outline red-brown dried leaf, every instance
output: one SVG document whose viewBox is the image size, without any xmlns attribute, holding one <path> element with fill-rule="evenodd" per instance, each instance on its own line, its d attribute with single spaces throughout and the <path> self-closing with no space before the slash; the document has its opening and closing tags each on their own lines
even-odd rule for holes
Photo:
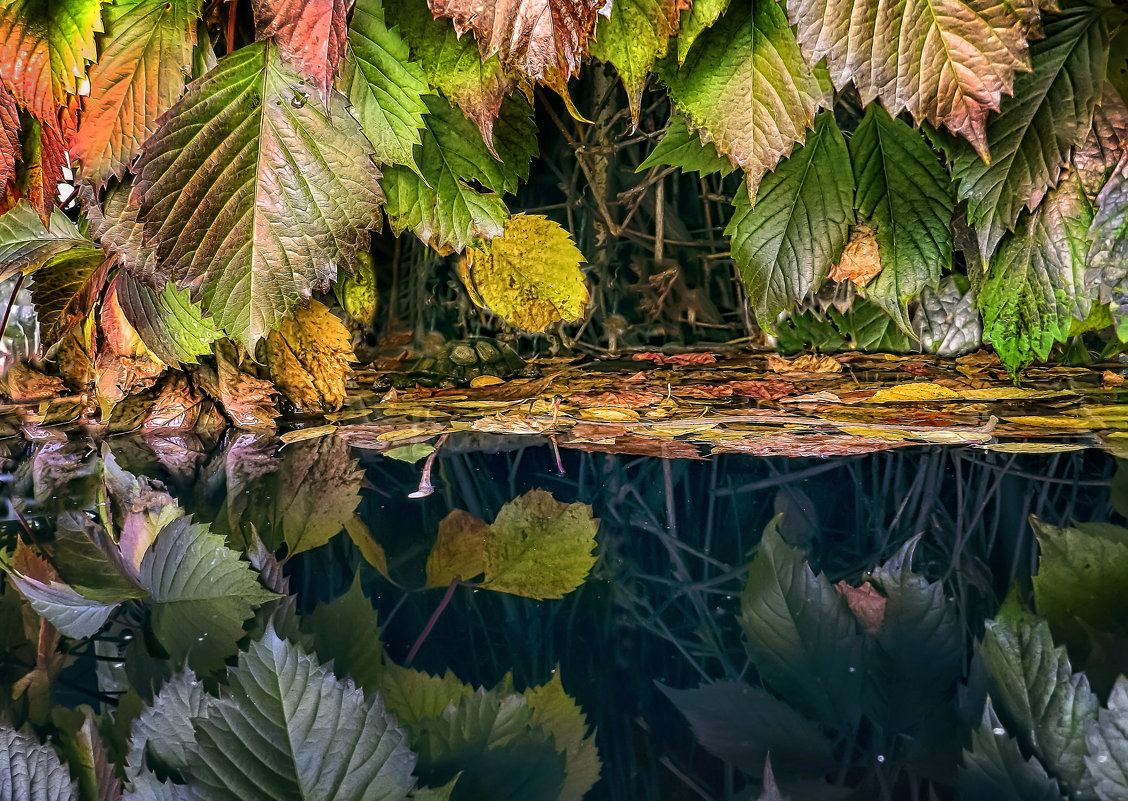
<svg viewBox="0 0 1128 801">
<path fill-rule="evenodd" d="M 459 36 L 472 29 L 477 39 L 483 60 L 497 53 L 510 68 L 558 89 L 563 89 L 566 82 L 577 70 L 587 50 L 589 38 L 593 31 L 604 0 L 430 0 L 434 17 L 451 17 Z"/>
<path fill-rule="evenodd" d="M 644 456 L 668 459 L 702 459 L 700 451 L 696 445 L 687 441 L 663 439 L 633 435 L 619 436 L 611 443 L 559 439 L 558 445 L 591 453 L 601 453 Z"/>
<path fill-rule="evenodd" d="M 334 79 L 346 50 L 347 16 L 353 4 L 353 0 L 260 0 L 255 6 L 256 30 L 258 39 L 273 37 L 284 59 L 292 63 L 300 73 L 309 78 L 327 107 Z"/>
<path fill-rule="evenodd" d="M 592 395 L 581 393 L 568 396 L 568 402 L 582 408 L 591 408 L 612 407 L 636 409 L 654 405 L 661 402 L 665 397 L 661 394 L 649 392 L 619 391 L 621 392 L 606 392 Z"/>
<path fill-rule="evenodd" d="M 668 355 L 657 352 L 645 352 L 636 354 L 632 358 L 636 361 L 649 361 L 659 365 L 667 366 L 686 365 L 706 365 L 716 363 L 717 359 L 715 355 L 711 353 L 697 352 Z"/>
<path fill-rule="evenodd" d="M 709 398 L 716 399 L 733 397 L 734 391 L 732 387 L 726 384 L 705 384 L 701 385 L 684 385 L 672 387 L 672 394 L 676 397 L 703 398 Z"/>
<path fill-rule="evenodd" d="M 185 430 L 194 429 L 202 418 L 207 418 L 214 409 L 212 402 L 203 392 L 192 386 L 185 375 L 181 373 L 170 373 L 161 384 L 159 393 L 149 416 L 143 424 L 141 429 L 172 430 Z"/>
<path fill-rule="evenodd" d="M 274 401 L 275 389 L 270 382 L 259 379 L 238 367 L 234 346 L 228 341 L 220 341 L 216 347 L 217 372 L 214 384 L 202 383 L 203 388 L 219 400 L 224 409 L 237 427 L 252 430 L 274 429 L 278 413 Z"/>
<path fill-rule="evenodd" d="M 0 85 L 0 193 L 15 176 L 15 162 L 20 157 L 21 145 L 19 136 L 20 128 L 18 109 L 15 98 Z"/>
<path fill-rule="evenodd" d="M 854 587 L 843 580 L 834 585 L 839 594 L 845 598 L 849 607 L 865 631 L 874 636 L 881 628 L 884 618 L 887 599 L 878 593 L 874 587 L 869 582 L 865 582 L 859 587 Z"/>
<path fill-rule="evenodd" d="M 22 160 L 27 170 L 17 188 L 39 214 L 45 225 L 58 199 L 58 184 L 64 180 L 63 170 L 67 162 L 64 141 L 64 133 L 52 125 L 33 120 L 25 131 Z"/>
<path fill-rule="evenodd" d="M 48 376 L 25 363 L 17 363 L 8 370 L 0 381 L 0 390 L 14 402 L 26 402 L 50 399 L 66 394 L 67 390 L 62 380 L 55 376 Z"/>
<path fill-rule="evenodd" d="M 741 439 L 724 441 L 714 446 L 712 453 L 742 453 L 760 456 L 814 457 L 860 455 L 909 445 L 913 443 L 871 437 L 821 433 L 815 434 L 778 433 L 760 437 L 748 437 Z"/>
<path fill-rule="evenodd" d="M 744 380 L 728 382 L 735 393 L 742 396 L 767 400 L 775 400 L 793 395 L 796 390 L 796 386 L 786 381 L 762 380 Z"/>
</svg>

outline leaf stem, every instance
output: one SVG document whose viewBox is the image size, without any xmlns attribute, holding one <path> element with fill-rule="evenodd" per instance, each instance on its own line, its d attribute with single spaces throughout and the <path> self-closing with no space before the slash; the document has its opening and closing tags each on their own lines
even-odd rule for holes
<svg viewBox="0 0 1128 801">
<path fill-rule="evenodd" d="M 455 576 L 448 587 L 442 600 L 433 613 L 422 631 L 410 650 L 404 664 L 405 667 L 410 667 L 420 648 L 432 631 L 442 613 L 452 600 L 455 589 L 464 583 L 459 576 Z"/>
</svg>

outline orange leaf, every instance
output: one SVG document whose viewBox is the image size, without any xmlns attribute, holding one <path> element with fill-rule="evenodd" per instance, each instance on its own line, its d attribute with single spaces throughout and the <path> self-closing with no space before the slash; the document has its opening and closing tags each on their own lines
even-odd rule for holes
<svg viewBox="0 0 1128 801">
<path fill-rule="evenodd" d="M 835 588 L 846 600 L 849 607 L 865 631 L 872 635 L 876 634 L 883 623 L 887 599 L 878 593 L 874 587 L 868 581 L 863 583 L 860 587 L 854 587 L 843 580 L 835 584 Z"/>
</svg>

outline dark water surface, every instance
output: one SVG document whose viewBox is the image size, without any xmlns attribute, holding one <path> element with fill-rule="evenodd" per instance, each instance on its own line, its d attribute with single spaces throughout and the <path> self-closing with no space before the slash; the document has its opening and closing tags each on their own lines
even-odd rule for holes
<svg viewBox="0 0 1128 801">
<path fill-rule="evenodd" d="M 1097 576 L 1079 601 L 1074 577 L 1046 578 L 1034 598 L 1040 551 L 1030 517 L 1056 528 L 1094 522 L 1122 524 L 1128 498 L 1115 458 L 1096 450 L 1044 455 L 990 453 L 974 449 L 910 448 L 829 460 L 721 456 L 692 462 L 562 451 L 562 475 L 550 447 L 514 447 L 514 439 L 449 441 L 433 462 L 434 494 L 414 499 L 423 467 L 326 439 L 293 444 L 231 433 L 213 447 L 180 439 L 114 440 L 102 449 L 83 441 L 7 445 L 2 546 L 18 573 L 17 538 L 34 547 L 82 597 L 115 605 L 95 634 L 49 643 L 69 655 L 47 684 L 18 683 L 44 657 L 10 578 L 4 578 L 0 716 L 41 738 L 68 742 L 66 715 L 51 708 L 90 705 L 110 756 L 136 798 L 296 797 L 290 778 L 271 790 L 246 769 L 257 789 L 233 790 L 222 769 L 200 769 L 228 743 L 206 723 L 180 730 L 198 744 L 172 754 L 154 738 L 141 756 L 128 757 L 131 718 L 187 663 L 212 695 L 237 697 L 225 670 L 265 635 L 289 638 L 374 694 L 386 696 L 417 757 L 402 757 L 420 781 L 436 787 L 459 775 L 452 798 L 758 799 L 768 751 L 782 794 L 768 798 L 1124 798 L 1107 773 L 1121 743 L 1100 740 L 1109 692 L 1126 663 L 1128 591 L 1110 601 L 1104 588 L 1128 544 L 1128 532 L 1092 529 L 1093 547 L 1049 527 L 1040 534 L 1063 551 L 1055 570 Z M 590 575 L 561 598 L 540 600 L 478 586 L 474 575 L 428 588 L 428 562 L 443 520 L 458 509 L 488 524 L 532 490 L 544 490 L 560 503 L 588 505 L 599 524 Z M 169 570 L 186 559 L 160 515 L 173 502 L 237 551 L 250 553 L 258 583 L 293 597 L 247 597 L 232 608 L 216 597 L 212 564 L 183 579 L 178 601 L 161 601 L 149 584 L 159 556 Z M 146 524 L 160 530 L 137 583 L 116 579 L 123 545 Z M 450 700 L 395 671 L 409 667 L 490 691 L 475 702 L 449 684 Z M 556 580 L 551 523 L 518 576 Z M 586 715 L 557 710 L 523 691 L 558 681 Z M 991 645 L 978 645 L 1012 587 L 1012 616 L 1000 615 Z M 1044 647 L 1050 636 L 1038 613 L 1050 618 L 1054 644 L 1069 644 L 1068 654 Z M 358 612 L 354 577 L 377 616 Z M 1055 709 L 1024 716 L 1021 696 Z M 323 720 L 315 738 L 349 740 Z M 203 795 L 179 795 L 181 782 L 202 782 Z M 1068 698 L 1052 688 L 1080 669 Z M 597 782 L 583 795 L 594 774 L 591 733 L 600 764 Z M 232 756 L 235 771 L 259 758 Z M 218 538 L 195 543 L 218 554 Z M 1027 673 L 1007 679 L 1008 663 Z M 1100 552 L 1103 564 L 1079 564 Z"/>
</svg>

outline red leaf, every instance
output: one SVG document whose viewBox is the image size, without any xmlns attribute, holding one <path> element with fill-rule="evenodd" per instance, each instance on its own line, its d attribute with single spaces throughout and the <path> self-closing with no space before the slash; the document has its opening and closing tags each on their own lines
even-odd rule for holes
<svg viewBox="0 0 1128 801">
<path fill-rule="evenodd" d="M 0 85 L 0 193 L 2 193 L 8 182 L 14 178 L 15 172 L 15 163 L 21 152 L 21 145 L 19 137 L 20 127 L 17 104 L 13 96 L 6 91 Z"/>
<path fill-rule="evenodd" d="M 506 64 L 529 77 L 559 89 L 576 72 L 588 46 L 588 39 L 594 29 L 598 12 L 604 6 L 604 0 L 431 0 L 431 8 L 435 17 L 448 17 L 452 19 L 459 34 L 473 29 L 483 60 L 497 53 Z"/>
<path fill-rule="evenodd" d="M 255 6 L 256 27 L 258 39 L 273 37 L 283 58 L 294 65 L 296 69 L 312 81 L 323 102 L 327 105 L 333 81 L 346 50 L 347 16 L 354 0 L 260 0 Z"/>
<path fill-rule="evenodd" d="M 573 394 L 567 401 L 582 408 L 591 408 L 614 407 L 634 409 L 654 405 L 662 401 L 664 396 L 659 393 L 622 391 L 624 392 L 606 392 L 592 395 L 584 394 Z"/>
<path fill-rule="evenodd" d="M 649 361 L 659 365 L 703 365 L 712 364 L 718 361 L 713 353 L 685 353 L 670 355 L 654 352 L 636 353 L 632 358 L 636 361 Z"/>
<path fill-rule="evenodd" d="M 742 396 L 768 400 L 775 400 L 792 395 L 796 391 L 794 385 L 786 381 L 762 380 L 745 380 L 728 382 L 735 393 Z"/>
<path fill-rule="evenodd" d="M 853 587 L 843 580 L 834 585 L 836 590 L 845 598 L 850 609 L 865 631 L 870 634 L 876 634 L 881 628 L 884 618 L 887 599 L 878 593 L 869 582 L 865 582 L 859 587 Z"/>
<path fill-rule="evenodd" d="M 63 181 L 63 170 L 66 165 L 66 155 L 62 133 L 57 129 L 36 119 L 32 119 L 26 127 L 21 160 L 26 168 L 26 172 L 17 188 L 20 196 L 25 197 L 46 224 L 58 198 L 58 184 Z"/>
</svg>

